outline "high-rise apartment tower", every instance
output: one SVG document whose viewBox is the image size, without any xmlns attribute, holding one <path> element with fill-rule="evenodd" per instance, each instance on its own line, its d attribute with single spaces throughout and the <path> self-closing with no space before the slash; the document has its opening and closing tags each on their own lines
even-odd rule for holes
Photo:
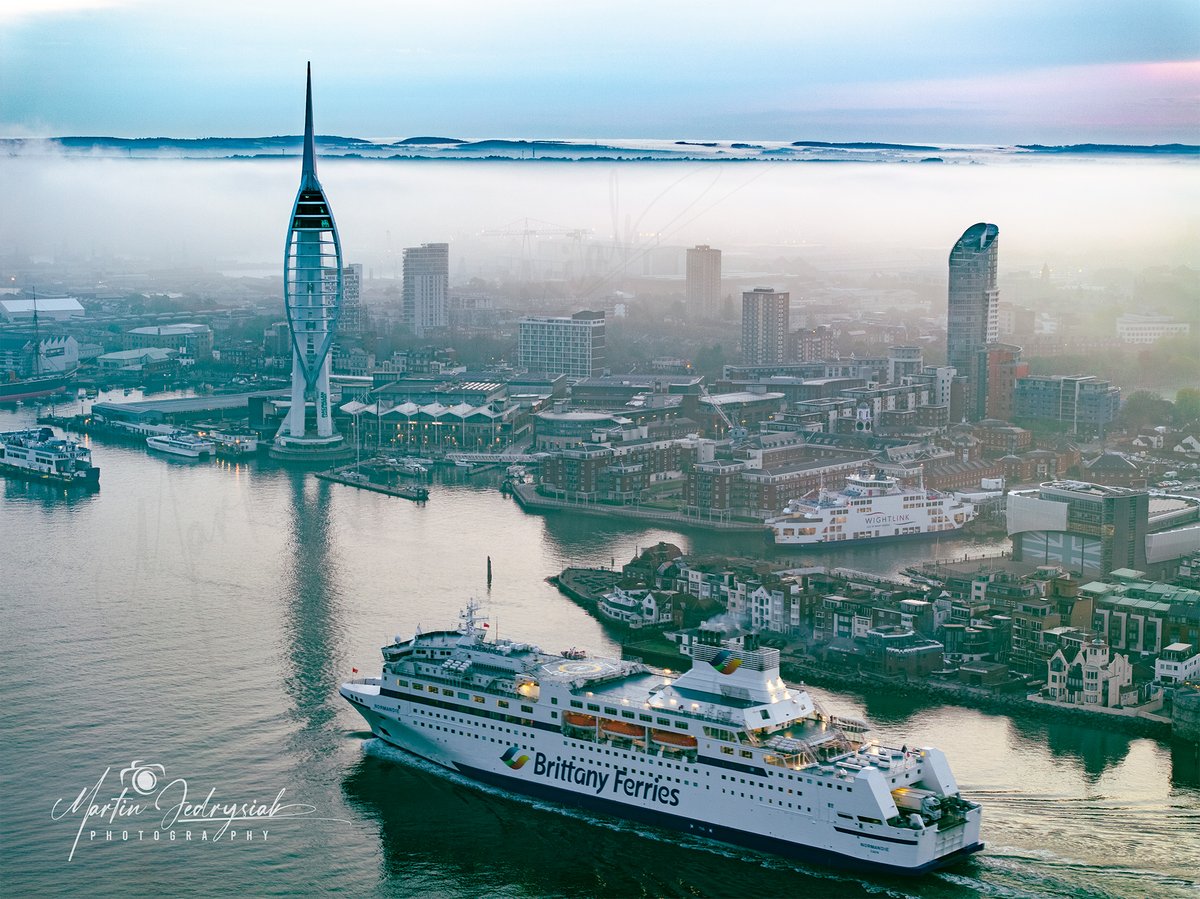
<svg viewBox="0 0 1200 899">
<path fill-rule="evenodd" d="M 718 318 L 720 314 L 722 265 L 721 260 L 721 250 L 712 248 L 706 245 L 700 245 L 686 250 L 686 309 L 688 317 L 693 320 Z"/>
<path fill-rule="evenodd" d="M 998 340 L 998 300 L 997 277 L 998 230 L 995 224 L 977 223 L 966 230 L 951 250 L 949 261 L 947 344 L 948 364 L 967 379 L 964 414 L 969 420 L 976 421 L 987 417 L 988 376 L 987 345 Z"/>
<path fill-rule="evenodd" d="M 403 319 L 418 337 L 424 337 L 428 332 L 447 327 L 447 301 L 449 270 L 449 248 L 447 243 L 426 243 L 419 247 L 405 248 L 403 252 Z"/>
<path fill-rule="evenodd" d="M 757 288 L 743 293 L 742 306 L 742 351 L 744 365 L 780 364 L 786 361 L 788 342 L 790 294 L 786 292 L 778 292 L 768 288 Z"/>
</svg>

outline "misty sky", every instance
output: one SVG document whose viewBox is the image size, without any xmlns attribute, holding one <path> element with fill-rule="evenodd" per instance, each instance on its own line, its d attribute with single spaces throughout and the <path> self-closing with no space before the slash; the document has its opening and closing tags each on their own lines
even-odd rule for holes
<svg viewBox="0 0 1200 899">
<path fill-rule="evenodd" d="M 881 140 L 977 143 L 1200 142 L 1200 4 L 1192 0 L 1024 0 L 840 3 L 764 0 L 754 3 L 617 0 L 403 3 L 392 0 L 355 0 L 336 4 L 302 0 L 0 0 L 0 136 L 102 135 L 187 137 L 297 133 L 305 60 L 313 61 L 319 132 L 364 137 L 604 137 Z"/>
</svg>

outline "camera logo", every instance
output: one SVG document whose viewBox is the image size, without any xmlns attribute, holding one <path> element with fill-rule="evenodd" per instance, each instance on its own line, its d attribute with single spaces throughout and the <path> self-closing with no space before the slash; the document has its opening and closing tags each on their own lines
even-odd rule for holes
<svg viewBox="0 0 1200 899">
<path fill-rule="evenodd" d="M 145 763 L 140 760 L 133 760 L 129 767 L 123 769 L 120 773 L 120 780 L 122 785 L 143 796 L 150 795 L 155 791 L 161 778 L 165 778 L 165 769 L 163 765 Z"/>
</svg>

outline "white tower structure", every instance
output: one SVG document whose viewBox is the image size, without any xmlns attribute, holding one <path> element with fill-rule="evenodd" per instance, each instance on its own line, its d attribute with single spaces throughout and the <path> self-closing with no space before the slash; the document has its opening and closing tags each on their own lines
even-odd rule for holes
<svg viewBox="0 0 1200 899">
<path fill-rule="evenodd" d="M 310 65 L 307 78 L 305 124 L 301 181 L 288 229 L 285 253 L 284 302 L 292 339 L 293 357 L 290 409 L 275 438 L 273 456 L 285 458 L 327 458 L 348 452 L 333 425 L 330 391 L 331 350 L 343 301 L 343 269 L 340 242 L 333 216 L 316 173 Z M 312 404 L 316 420 L 309 421 L 308 404 Z"/>
</svg>

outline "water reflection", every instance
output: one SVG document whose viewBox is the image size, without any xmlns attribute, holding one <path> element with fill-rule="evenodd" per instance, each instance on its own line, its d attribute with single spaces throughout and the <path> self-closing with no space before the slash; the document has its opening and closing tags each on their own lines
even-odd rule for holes
<svg viewBox="0 0 1200 899">
<path fill-rule="evenodd" d="M 291 480 L 290 530 L 291 564 L 284 570 L 282 589 L 286 616 L 283 625 L 288 676 L 284 676 L 284 688 L 294 701 L 294 714 L 302 721 L 302 731 L 296 736 L 302 750 L 320 752 L 331 743 L 332 726 L 340 700 L 330 689 L 344 672 L 345 653 L 341 643 L 343 629 L 339 618 L 342 596 L 339 580 L 339 558 L 333 546 L 333 527 L 330 520 L 329 483 L 309 477 L 300 471 L 280 474 Z"/>
<path fill-rule="evenodd" d="M 832 897 L 904 896 L 964 897 L 977 895 L 974 864 L 969 862 L 946 879 L 938 878 L 915 889 L 913 880 L 860 877 L 824 868 L 807 868 L 788 861 L 653 828 L 581 812 L 557 810 L 505 794 L 487 792 L 373 740 L 363 758 L 348 772 L 341 786 L 349 804 L 378 827 L 382 853 L 382 878 L 398 896 L 443 892 L 448 881 L 455 884 L 454 895 L 583 896 L 729 896 L 740 895 Z"/>
<path fill-rule="evenodd" d="M 46 510 L 50 510 L 62 507 L 84 507 L 95 501 L 98 494 L 93 490 L 74 490 L 61 485 L 29 480 L 13 476 L 3 476 L 3 497 L 5 501 L 31 506 L 38 506 Z"/>
<path fill-rule="evenodd" d="M 1185 789 L 1200 792 L 1200 743 L 1177 739 L 1172 741 L 1171 748 L 1171 782 L 1173 787 L 1177 789 Z"/>
</svg>

